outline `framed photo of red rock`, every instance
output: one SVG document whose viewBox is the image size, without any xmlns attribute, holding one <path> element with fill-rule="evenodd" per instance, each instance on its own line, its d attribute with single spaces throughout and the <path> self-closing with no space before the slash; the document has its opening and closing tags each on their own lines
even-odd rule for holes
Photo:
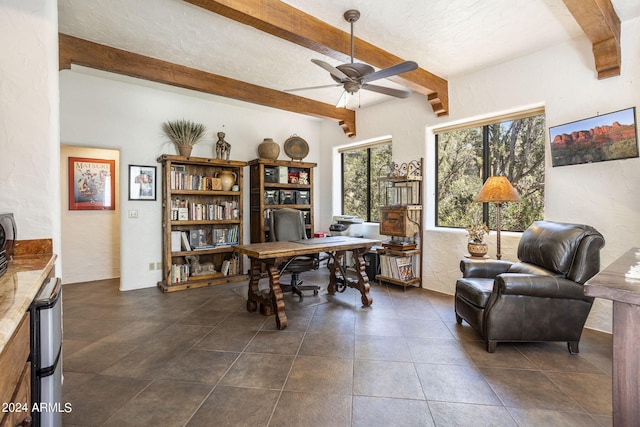
<svg viewBox="0 0 640 427">
<path fill-rule="evenodd" d="M 550 136 L 550 144 L 553 167 L 623 159 L 639 157 L 635 107 L 626 109 L 549 128 Z"/>
<path fill-rule="evenodd" d="M 115 160 L 94 159 L 88 158 L 69 157 L 68 171 L 69 177 L 69 210 L 115 210 Z"/>
</svg>

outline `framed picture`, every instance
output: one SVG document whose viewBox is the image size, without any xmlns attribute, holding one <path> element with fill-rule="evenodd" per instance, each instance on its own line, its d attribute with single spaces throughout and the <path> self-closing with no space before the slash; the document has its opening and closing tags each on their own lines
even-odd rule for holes
<svg viewBox="0 0 640 427">
<path fill-rule="evenodd" d="M 156 200 L 156 166 L 129 165 L 129 200 Z"/>
<path fill-rule="evenodd" d="M 94 159 L 88 158 L 69 157 L 69 210 L 115 210 L 115 160 Z"/>
<path fill-rule="evenodd" d="M 635 116 L 635 107 L 549 128 L 551 144 L 552 167 L 639 157 Z"/>
</svg>

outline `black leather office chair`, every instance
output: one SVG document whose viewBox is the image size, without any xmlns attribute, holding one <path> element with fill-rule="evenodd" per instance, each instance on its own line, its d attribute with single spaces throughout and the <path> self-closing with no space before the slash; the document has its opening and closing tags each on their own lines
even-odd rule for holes
<svg viewBox="0 0 640 427">
<path fill-rule="evenodd" d="M 281 208 L 283 209 L 272 210 L 268 219 L 270 240 L 273 241 L 297 241 L 307 238 L 303 216 L 301 211 L 289 208 Z M 290 258 L 285 262 L 279 265 L 280 274 L 287 272 L 291 273 L 291 284 L 282 287 L 283 292 L 290 291 L 300 296 L 300 301 L 303 300 L 302 290 L 313 290 L 313 294 L 317 296 L 320 286 L 314 285 L 302 285 L 303 281 L 298 278 L 300 273 L 318 268 L 319 260 L 318 255 L 301 255 Z"/>
</svg>

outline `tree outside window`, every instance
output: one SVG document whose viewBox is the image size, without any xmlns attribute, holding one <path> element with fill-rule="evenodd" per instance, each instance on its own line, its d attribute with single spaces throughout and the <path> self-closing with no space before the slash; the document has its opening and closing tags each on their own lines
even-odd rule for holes
<svg viewBox="0 0 640 427">
<path fill-rule="evenodd" d="M 495 229 L 495 209 L 474 201 L 487 177 L 494 175 L 506 176 L 521 196 L 521 201 L 504 204 L 501 213 L 502 229 L 508 231 L 523 231 L 535 220 L 543 219 L 544 211 L 544 160 L 545 126 L 544 114 L 502 121 L 485 125 L 443 132 L 436 135 L 437 153 L 436 171 L 437 175 L 436 226 L 465 228 L 474 223 L 483 222 Z"/>
<path fill-rule="evenodd" d="M 391 142 L 363 148 L 355 148 L 347 150 L 341 152 L 342 168 L 342 215 L 353 215 L 363 219 L 368 222 L 379 222 L 379 208 L 381 203 L 378 188 L 378 178 L 388 174 L 392 158 L 392 147 Z"/>
</svg>

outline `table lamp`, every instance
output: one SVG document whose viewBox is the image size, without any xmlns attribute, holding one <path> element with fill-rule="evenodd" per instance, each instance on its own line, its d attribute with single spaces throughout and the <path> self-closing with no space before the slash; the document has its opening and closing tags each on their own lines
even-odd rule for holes
<svg viewBox="0 0 640 427">
<path fill-rule="evenodd" d="M 476 202 L 491 202 L 496 203 L 496 221 L 497 243 L 497 252 L 496 257 L 499 261 L 501 258 L 501 244 L 500 240 L 501 220 L 500 212 L 502 203 L 510 201 L 519 201 L 520 197 L 507 178 L 503 176 L 490 176 L 485 182 L 480 192 L 476 198 Z"/>
</svg>

